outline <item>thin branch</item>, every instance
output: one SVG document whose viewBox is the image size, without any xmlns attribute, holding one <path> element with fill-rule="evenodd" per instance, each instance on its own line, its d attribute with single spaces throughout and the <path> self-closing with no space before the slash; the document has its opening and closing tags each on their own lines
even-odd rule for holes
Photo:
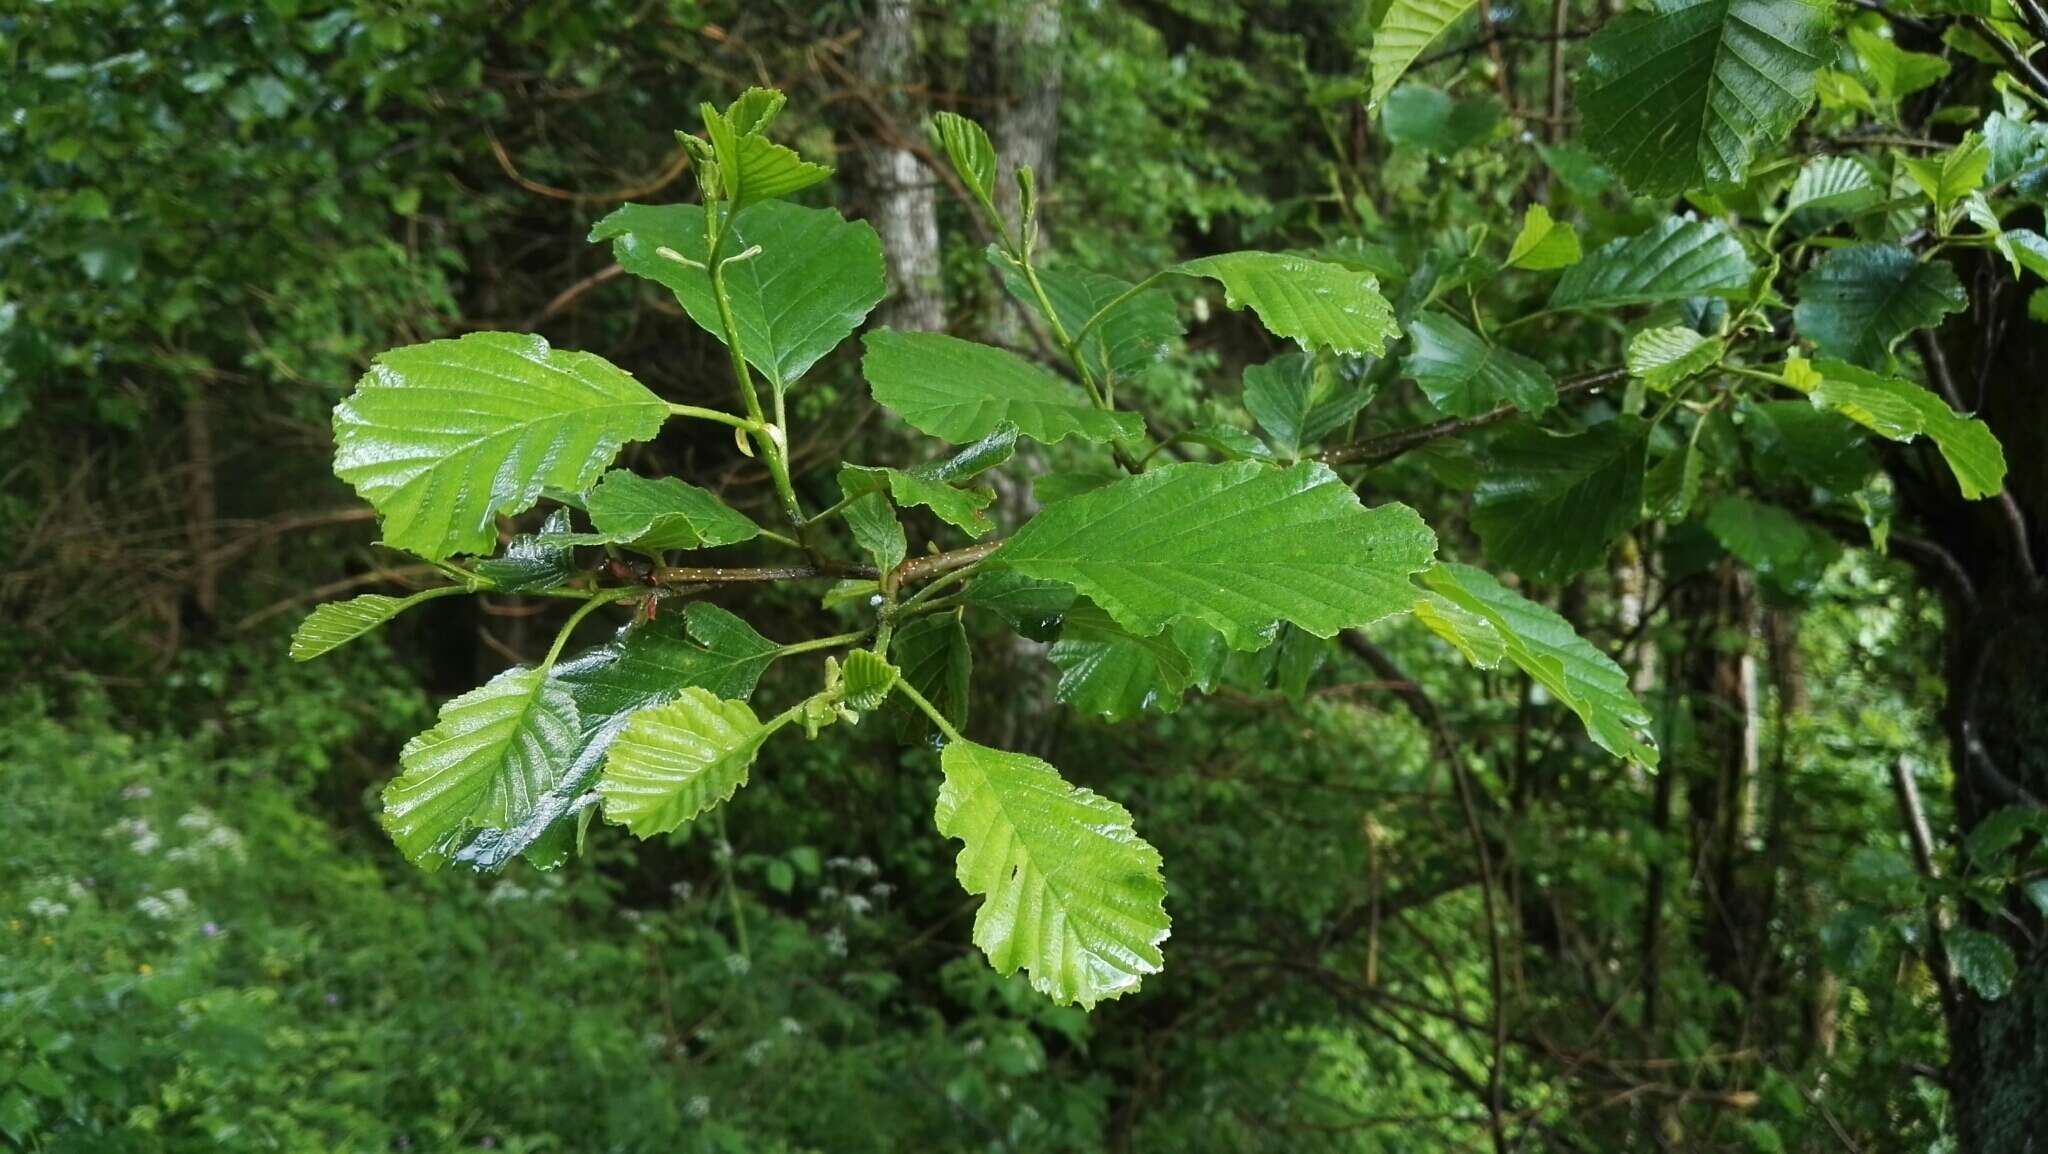
<svg viewBox="0 0 2048 1154">
<path fill-rule="evenodd" d="M 1939 882 L 1941 875 L 1934 854 L 1931 833 L 1915 780 L 1905 758 L 1894 759 L 1890 768 L 1892 786 L 1919 870 L 1931 882 Z M 1928 937 L 1926 963 L 1934 979 L 1945 1014 L 1952 1022 L 1958 1006 L 1952 973 L 1943 952 L 1947 925 L 1936 895 L 1930 893 L 1927 902 Z"/>
<path fill-rule="evenodd" d="M 2041 579 L 2033 557 L 2025 518 L 2008 488 L 2002 488 L 1997 495 L 2011 538 L 2011 546 L 2030 589 L 2040 589 Z M 1943 395 L 1955 410 L 1966 411 L 1943 349 L 1932 331 L 1923 329 L 1916 334 L 1916 340 L 1923 359 Z"/>
<path fill-rule="evenodd" d="M 486 139 L 499 166 L 508 178 L 525 190 L 548 198 L 579 202 L 624 201 L 639 199 L 659 191 L 675 181 L 689 168 L 689 156 L 687 150 L 679 150 L 666 169 L 645 183 L 627 188 L 603 193 L 580 193 L 530 180 L 518 171 L 505 147 L 490 130 L 485 130 Z"/>
<path fill-rule="evenodd" d="M 1476 417 L 1448 419 L 1415 428 L 1383 434 L 1327 450 L 1316 458 L 1330 465 L 1349 463 L 1382 464 L 1432 442 L 1496 424 L 1515 416 L 1520 411 L 1512 405 L 1503 405 Z M 1616 368 L 1575 378 L 1557 385 L 1559 399 L 1578 393 L 1590 392 L 1627 379 L 1627 369 Z"/>
<path fill-rule="evenodd" d="M 2048 75 L 2044 75 L 2029 58 L 1995 29 L 1986 18 L 1972 15 L 1965 18 L 1965 23 L 1992 47 L 2014 75 L 2041 96 L 2048 99 Z"/>
</svg>

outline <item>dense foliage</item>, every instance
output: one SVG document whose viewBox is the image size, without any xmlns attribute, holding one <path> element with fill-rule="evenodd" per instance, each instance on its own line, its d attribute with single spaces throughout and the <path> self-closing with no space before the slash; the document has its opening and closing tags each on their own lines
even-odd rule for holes
<svg viewBox="0 0 2048 1154">
<path fill-rule="evenodd" d="M 297 3 L 259 6 L 89 3 L 0 16 L 14 115 L 0 129 L 10 275 L 0 302 L 0 425 L 7 428 L 0 609 L 18 618 L 0 777 L 9 824 L 0 1136 L 27 1149 L 2023 1149 L 2048 1116 L 2042 525 L 2048 302 L 2047 14 L 2031 1 L 1482 3 L 802 5 Z"/>
</svg>

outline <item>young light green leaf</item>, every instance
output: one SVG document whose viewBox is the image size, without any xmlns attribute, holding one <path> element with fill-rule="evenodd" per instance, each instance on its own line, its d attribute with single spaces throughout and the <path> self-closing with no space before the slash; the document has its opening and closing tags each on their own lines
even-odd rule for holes
<svg viewBox="0 0 2048 1154">
<path fill-rule="evenodd" d="M 1726 351 L 1722 339 L 1706 337 L 1692 329 L 1681 326 L 1669 326 L 1644 330 L 1631 339 L 1627 349 L 1625 363 L 1630 375 L 1643 379 L 1648 387 L 1659 392 L 1667 392 L 1680 382 L 1703 371 L 1717 363 Z"/>
<path fill-rule="evenodd" d="M 641 550 L 657 552 L 670 549 L 693 550 L 739 543 L 759 537 L 760 526 L 726 505 L 708 491 L 673 477 L 646 478 L 628 470 L 613 470 L 606 473 L 586 499 L 588 512 L 602 542 L 630 545 Z"/>
<path fill-rule="evenodd" d="M 1901 49 L 1890 37 L 1888 28 L 1882 32 L 1859 26 L 1851 26 L 1847 32 L 1847 37 L 1868 76 L 1875 82 L 1879 96 L 1887 102 L 1893 102 L 1925 89 L 1949 74 L 1949 62 L 1940 56 Z"/>
<path fill-rule="evenodd" d="M 986 210 L 993 213 L 998 168 L 995 150 L 987 134 L 977 122 L 943 110 L 932 116 L 931 131 L 934 141 L 947 157 L 952 168 Z"/>
<path fill-rule="evenodd" d="M 1083 713 L 1099 715 L 1112 722 L 1128 720 L 1149 707 L 1168 714 L 1177 711 L 1194 673 L 1188 659 L 1174 642 L 1171 630 L 1143 637 L 1130 634 L 1098 607 L 1084 602 L 1065 615 L 1058 639 L 1047 654 L 1060 673 L 1055 695 L 1058 700 Z"/>
<path fill-rule="evenodd" d="M 1785 377 L 1793 387 L 1807 389 L 1814 407 L 1835 411 L 1893 441 L 1909 441 L 1922 433 L 1930 437 L 1952 470 L 1966 499 L 1981 499 L 2001 492 L 2006 468 L 2002 447 L 1985 422 L 1954 412 L 1939 396 L 1912 382 L 1884 376 L 1841 361 L 1819 360 L 1810 363 L 1794 360 Z"/>
<path fill-rule="evenodd" d="M 424 601 L 466 591 L 459 587 L 442 587 L 418 592 L 404 598 L 375 594 L 362 595 L 345 601 L 325 603 L 316 607 L 295 629 L 289 648 L 290 659 L 301 662 L 314 659 L 371 632 L 411 607 Z"/>
<path fill-rule="evenodd" d="M 828 178 L 833 170 L 826 166 L 806 161 L 791 149 L 768 140 L 761 132 L 781 109 L 781 94 L 764 89 L 751 89 L 721 114 L 707 103 L 701 107 L 728 210 L 735 213 L 757 203 L 791 195 Z"/>
<path fill-rule="evenodd" d="M 667 405 L 623 371 L 589 353 L 553 349 L 539 336 L 485 332 L 385 352 L 334 412 L 335 473 L 381 513 L 385 543 L 431 560 L 495 549 L 495 516 L 523 512 L 549 487 L 579 492 L 590 488 L 624 443 L 653 438 L 669 414 Z"/>
<path fill-rule="evenodd" d="M 1907 248 L 1888 244 L 1868 244 L 1829 251 L 1798 281 L 1794 323 L 1797 334 L 1814 342 L 1822 355 L 1870 366 L 1882 365 L 1898 341 L 1915 330 L 1938 325 L 1945 314 L 1964 310 L 1968 301 L 1952 268 L 1944 261 L 1918 261 Z"/>
<path fill-rule="evenodd" d="M 642 839 L 671 831 L 730 798 L 746 783 L 749 769 L 762 744 L 775 730 L 763 725 L 745 702 L 724 700 L 701 688 L 686 688 L 673 701 L 634 713 L 610 748 L 596 786 L 606 820 L 623 825 Z"/>
<path fill-rule="evenodd" d="M 1605 309 L 1628 305 L 1677 301 L 1699 296 L 1738 297 L 1748 290 L 1754 270 L 1740 243 L 1719 223 L 1672 217 L 1644 233 L 1608 242 L 1563 275 L 1549 300 L 1550 309 Z"/>
<path fill-rule="evenodd" d="M 934 816 L 941 835 L 962 841 L 956 873 L 966 892 L 986 897 L 976 916 L 973 938 L 1000 974 L 1025 971 L 1033 987 L 1059 1003 L 1088 1007 L 1136 989 L 1143 976 L 1159 972 L 1165 961 L 1159 947 L 1170 932 L 1159 853 L 1136 834 L 1129 811 L 1089 790 L 1071 786 L 1045 761 L 964 741 L 948 743 L 940 759 L 944 778 Z"/>
<path fill-rule="evenodd" d="M 1244 251 L 1186 261 L 1171 270 L 1189 276 L 1213 278 L 1224 285 L 1227 305 L 1234 309 L 1250 307 L 1272 334 L 1297 340 L 1306 350 L 1323 347 L 1354 356 L 1383 355 L 1387 338 L 1398 333 L 1390 306 L 1380 294 L 1375 277 L 1337 265 L 1286 254 Z"/>
<path fill-rule="evenodd" d="M 1412 601 L 1406 576 L 1428 564 L 1436 538 L 1411 509 L 1395 502 L 1368 510 L 1330 468 L 1317 462 L 1276 469 L 1253 460 L 1226 464 L 1183 463 L 1160 467 L 1047 507 L 1015 534 L 984 565 L 1075 587 L 1140 637 L 1158 633 L 1176 619 L 1195 618 L 1222 632 L 1236 649 L 1262 649 L 1277 622 L 1291 622 L 1322 638 L 1406 610 Z"/>
<path fill-rule="evenodd" d="M 1828 0 L 1663 0 L 1652 9 L 1626 13 L 1607 22 L 1589 43 L 1586 69 L 1578 91 L 1587 142 L 1638 195 L 1672 195 L 1709 185 L 1740 184 L 1763 149 L 1784 139 L 1812 102 L 1817 71 L 1833 57 Z"/>
<path fill-rule="evenodd" d="M 1456 22 L 1475 7 L 1476 0 L 1392 0 L 1374 33 L 1369 58 L 1372 85 L 1368 105 L 1375 108 L 1386 98 L 1401 77 L 1421 54 Z"/>
<path fill-rule="evenodd" d="M 1990 148 L 1972 132 L 1958 146 L 1935 157 L 1902 157 L 1900 163 L 1905 172 L 1934 205 L 1939 213 L 1946 213 L 1969 193 L 1981 188 L 1993 155 Z"/>
<path fill-rule="evenodd" d="M 1293 459 L 1331 433 L 1347 424 L 1372 398 L 1371 386 L 1343 379 L 1337 366 L 1299 350 L 1243 370 L 1243 403 L 1283 457 Z"/>
<path fill-rule="evenodd" d="M 722 251 L 729 256 L 758 245 L 759 255 L 726 266 L 724 275 L 744 356 L 773 383 L 784 386 L 802 376 L 860 325 L 887 292 L 880 239 L 868 223 L 847 221 L 832 211 L 770 201 L 734 217 Z M 700 205 L 628 205 L 604 217 L 591 229 L 590 241 L 612 240 L 614 257 L 627 271 L 669 287 L 696 325 L 723 341 L 724 330 L 707 271 L 661 255 L 664 248 L 700 265 L 706 258 L 705 222 Z"/>
<path fill-rule="evenodd" d="M 1409 326 L 1411 348 L 1400 364 L 1404 375 L 1414 380 L 1439 410 L 1454 417 L 1474 417 L 1507 403 L 1528 414 L 1540 412 L 1556 404 L 1555 382 L 1539 363 L 1510 350 L 1493 347 L 1450 315 L 1433 311 L 1416 318 Z"/>
<path fill-rule="evenodd" d="M 1599 564 L 1611 543 L 1636 524 L 1641 514 L 1646 425 L 1626 416 L 1574 435 L 1559 436 L 1533 426 L 1516 426 L 1494 441 L 1486 472 L 1476 492 L 1471 520 L 1490 558 L 1534 580 L 1559 580 Z"/>
<path fill-rule="evenodd" d="M 847 708 L 860 712 L 872 711 L 882 706 L 899 679 L 897 668 L 871 650 L 855 649 L 847 653 L 842 668 L 841 699 Z"/>
<path fill-rule="evenodd" d="M 1522 226 L 1510 249 L 1507 263 L 1513 267 L 1535 271 L 1553 270 L 1577 264 L 1582 256 L 1580 241 L 1573 225 L 1554 221 L 1546 207 L 1540 204 L 1531 204 L 1526 212 Z"/>
<path fill-rule="evenodd" d="M 988 435 L 1006 422 L 1016 425 L 1024 435 L 1047 445 L 1071 436 L 1098 442 L 1139 437 L 1145 430 L 1138 414 L 1097 409 L 1079 388 L 1010 352 L 941 334 L 882 329 L 866 334 L 862 369 L 876 400 L 919 430 L 961 444 Z"/>
<path fill-rule="evenodd" d="M 472 830 L 512 828 L 530 816 L 538 800 L 563 778 L 575 754 L 581 729 L 577 707 L 567 688 L 534 668 L 514 668 L 442 706 L 436 726 L 408 742 L 399 757 L 403 772 L 384 789 L 381 822 L 402 852 L 419 867 L 433 871 L 449 860 Z"/>
<path fill-rule="evenodd" d="M 481 870 L 496 870 L 524 853 L 531 859 L 594 803 L 590 788 L 618 734 L 637 711 L 672 701 L 683 689 L 695 687 L 725 698 L 744 699 L 751 695 L 762 672 L 777 658 L 779 648 L 738 617 L 707 602 L 691 602 L 686 609 L 626 626 L 611 640 L 553 668 L 550 679 L 566 688 L 575 701 L 582 728 L 569 766 L 555 785 L 538 797 L 526 819 L 505 828 L 477 830 L 454 856 L 454 860 Z M 534 864 L 547 869 L 560 862 L 558 854 Z"/>
<path fill-rule="evenodd" d="M 1575 632 L 1565 618 L 1509 589 L 1485 572 L 1468 566 L 1445 563 L 1430 568 L 1420 578 L 1427 587 L 1464 610 L 1488 620 L 1503 641 L 1505 656 L 1580 718 L 1591 738 L 1609 753 L 1655 768 L 1660 754 L 1649 732 L 1650 715 L 1632 694 L 1626 672 Z"/>
<path fill-rule="evenodd" d="M 1507 642 L 1488 618 L 1465 608 L 1440 594 L 1422 589 L 1413 608 L 1414 616 L 1432 632 L 1451 645 L 1474 667 L 1489 670 L 1496 668 L 1505 656 Z"/>
</svg>

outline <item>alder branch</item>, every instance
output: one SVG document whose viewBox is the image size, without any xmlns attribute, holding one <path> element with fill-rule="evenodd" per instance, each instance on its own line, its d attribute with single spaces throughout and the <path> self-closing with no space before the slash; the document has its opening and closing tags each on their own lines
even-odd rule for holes
<svg viewBox="0 0 2048 1154">
<path fill-rule="evenodd" d="M 1417 427 L 1383 434 L 1324 451 L 1315 459 L 1330 465 L 1353 463 L 1383 464 L 1426 444 L 1505 421 L 1522 411 L 1511 405 L 1505 404 L 1476 417 L 1448 419 Z M 1616 368 L 1566 380 L 1556 388 L 1559 398 L 1599 389 L 1627 378 L 1627 369 Z"/>
</svg>

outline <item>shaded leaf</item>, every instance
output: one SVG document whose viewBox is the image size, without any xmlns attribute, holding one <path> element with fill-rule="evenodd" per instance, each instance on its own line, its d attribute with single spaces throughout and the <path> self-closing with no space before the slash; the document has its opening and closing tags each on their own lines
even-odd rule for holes
<svg viewBox="0 0 2048 1154">
<path fill-rule="evenodd" d="M 1294 352 L 1243 370 L 1243 402 L 1246 409 L 1268 434 L 1280 455 L 1292 459 L 1346 424 L 1371 400 L 1371 392 L 1363 385 L 1343 379 L 1335 366 L 1306 353 Z"/>
<path fill-rule="evenodd" d="M 1916 330 L 1938 325 L 1945 314 L 1962 311 L 1968 302 L 1953 270 L 1945 261 L 1920 261 L 1900 245 L 1860 245 L 1828 252 L 1798 281 L 1794 323 L 1799 336 L 1812 341 L 1823 355 L 1870 366 L 1882 365 L 1897 341 Z"/>
<path fill-rule="evenodd" d="M 1610 544 L 1638 522 L 1641 507 L 1646 427 L 1634 418 L 1621 418 L 1573 435 L 1559 436 L 1531 426 L 1514 427 L 1493 442 L 1488 468 L 1475 494 L 1472 522 L 1491 558 L 1531 579 L 1556 581 L 1600 564 Z"/>
<path fill-rule="evenodd" d="M 1416 318 L 1409 326 L 1411 349 L 1401 361 L 1403 374 L 1415 380 L 1436 407 L 1453 417 L 1478 416 L 1504 403 L 1528 413 L 1540 412 L 1557 403 L 1554 380 L 1538 363 L 1513 351 L 1491 346 L 1450 315 L 1432 312 Z"/>
<path fill-rule="evenodd" d="M 1883 376 L 1844 362 L 1829 360 L 1806 362 L 1794 360 L 1786 375 L 1789 384 L 1809 390 L 1809 399 L 1815 407 L 1835 411 L 1889 439 L 1907 442 L 1924 433 L 1932 439 L 1954 474 L 1966 499 L 1979 499 L 2001 492 L 2006 466 L 2001 445 L 1983 421 L 1956 413 L 1938 396 L 1913 382 Z"/>
<path fill-rule="evenodd" d="M 1754 270 L 1740 243 L 1721 224 L 1673 217 L 1644 233 L 1608 242 L 1563 275 L 1548 302 L 1551 309 L 1600 309 L 1625 305 L 1678 301 L 1697 296 L 1737 297 L 1747 292 Z"/>
<path fill-rule="evenodd" d="M 969 715 L 969 683 L 972 666 L 971 650 L 959 611 L 916 618 L 898 630 L 889 650 L 904 682 L 931 703 L 956 729 L 965 730 Z M 910 745 L 931 739 L 935 729 L 923 711 L 898 694 L 883 706 L 899 741 Z"/>
<path fill-rule="evenodd" d="M 1127 632 L 1099 608 L 1084 602 L 1066 614 L 1057 640 L 1047 654 L 1060 673 L 1055 698 L 1081 712 L 1099 715 L 1113 722 L 1124 721 L 1149 708 L 1168 713 L 1177 712 L 1193 672 L 1188 659 L 1175 644 L 1171 631 L 1140 637 Z"/>
<path fill-rule="evenodd" d="M 556 509 L 549 513 L 537 534 L 522 534 L 513 538 L 499 557 L 483 559 L 474 566 L 476 572 L 498 590 L 506 592 L 531 592 L 555 588 L 572 579 L 576 573 L 573 548 L 547 539 L 570 533 L 571 521 L 568 509 Z"/>
</svg>

